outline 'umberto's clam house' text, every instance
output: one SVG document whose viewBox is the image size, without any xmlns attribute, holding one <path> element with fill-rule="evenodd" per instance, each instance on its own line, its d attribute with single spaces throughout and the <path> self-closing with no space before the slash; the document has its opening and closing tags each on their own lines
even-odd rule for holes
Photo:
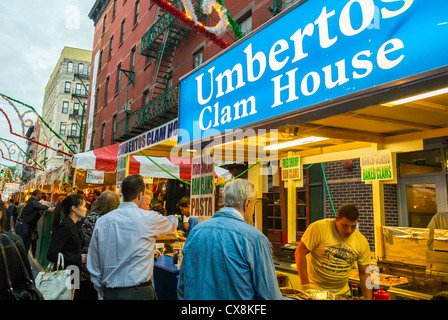
<svg viewBox="0 0 448 320">
<path fill-rule="evenodd" d="M 415 53 L 416 42 L 430 50 L 435 41 L 413 31 L 426 13 L 422 1 L 406 0 L 389 0 L 311 1 L 305 2 L 247 38 L 229 49 L 200 69 L 193 72 L 181 80 L 179 119 L 179 128 L 187 131 L 192 141 L 220 132 L 237 128 L 243 128 L 264 120 L 382 84 L 434 68 L 429 61 L 421 63 L 421 56 Z"/>
</svg>

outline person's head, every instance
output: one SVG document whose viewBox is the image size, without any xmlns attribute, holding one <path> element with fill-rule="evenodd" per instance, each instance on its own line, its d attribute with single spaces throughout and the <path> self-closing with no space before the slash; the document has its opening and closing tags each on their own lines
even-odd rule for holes
<svg viewBox="0 0 448 320">
<path fill-rule="evenodd" d="M 63 208 L 64 214 L 68 215 L 69 216 L 74 220 L 85 217 L 87 209 L 86 208 L 86 202 L 85 197 L 75 194 L 69 196 L 63 200 Z"/>
<path fill-rule="evenodd" d="M 141 206 L 144 199 L 145 185 L 142 175 L 128 175 L 122 182 L 121 186 L 123 197 L 124 202 L 132 202 L 136 203 L 139 208 Z"/>
<path fill-rule="evenodd" d="M 166 216 L 166 210 L 161 206 L 153 206 L 151 209 L 151 210 L 156 212 L 164 216 Z"/>
<path fill-rule="evenodd" d="M 245 221 L 251 224 L 253 223 L 253 215 L 255 207 L 257 196 L 257 192 L 254 185 L 250 182 L 244 179 L 235 179 L 226 184 L 223 190 L 223 205 L 226 207 L 231 207 L 236 209 L 242 214 Z"/>
<path fill-rule="evenodd" d="M 344 204 L 339 207 L 338 212 L 336 218 L 336 227 L 340 235 L 346 238 L 350 237 L 351 235 L 356 229 L 359 217 L 359 212 L 356 206 L 352 204 Z"/>
<path fill-rule="evenodd" d="M 77 195 L 85 197 L 85 195 L 83 191 L 82 190 L 78 190 L 76 193 Z"/>
<path fill-rule="evenodd" d="M 42 196 L 41 200 L 47 201 L 46 200 L 46 194 L 42 194 Z"/>
<path fill-rule="evenodd" d="M 163 192 L 159 192 L 161 193 L 158 193 L 157 197 L 157 201 L 161 203 L 163 203 L 165 200 L 165 193 Z"/>
<path fill-rule="evenodd" d="M 141 206 L 139 207 L 142 209 L 146 210 L 150 210 L 150 205 L 153 198 L 153 192 L 147 189 L 146 189 L 144 194 L 144 198 Z"/>
<path fill-rule="evenodd" d="M 182 215 L 189 217 L 190 215 L 190 198 L 188 197 L 182 197 L 177 204 L 177 206 L 179 209 Z"/>
<path fill-rule="evenodd" d="M 100 190 L 96 189 L 93 191 L 93 199 L 97 199 L 101 194 Z"/>
<path fill-rule="evenodd" d="M 31 193 L 32 197 L 33 197 L 40 201 L 42 198 L 43 194 L 41 190 L 37 189 L 35 190 Z"/>
<path fill-rule="evenodd" d="M 120 201 L 118 196 L 115 192 L 108 190 L 102 193 L 93 204 L 91 210 L 92 212 L 96 212 L 101 216 L 105 214 L 118 208 Z"/>
</svg>

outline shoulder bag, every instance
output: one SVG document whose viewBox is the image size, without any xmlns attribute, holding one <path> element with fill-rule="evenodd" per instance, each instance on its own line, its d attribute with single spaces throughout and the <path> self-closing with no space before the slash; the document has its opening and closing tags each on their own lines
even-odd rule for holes
<svg viewBox="0 0 448 320">
<path fill-rule="evenodd" d="M 18 288 L 14 289 L 12 283 L 10 276 L 9 269 L 5 252 L 1 239 L 4 235 L 1 235 L 0 240 L 0 245 L 3 257 L 5 268 L 6 277 L 6 281 L 8 286 L 8 291 L 10 295 L 12 300 L 44 300 L 42 295 L 35 285 L 33 280 L 25 266 L 21 255 L 17 247 L 13 241 L 9 237 L 5 235 L 5 237 L 11 245 L 14 248 L 21 266 L 25 280 L 25 288 Z"/>
<path fill-rule="evenodd" d="M 53 271 L 54 263 L 50 262 L 45 271 L 39 272 L 36 278 L 36 285 L 39 290 L 43 295 L 46 300 L 72 300 L 74 296 L 75 289 L 71 282 L 71 276 L 70 278 L 71 270 L 64 270 L 64 258 L 62 253 L 59 253 L 58 256 L 56 271 Z"/>
</svg>

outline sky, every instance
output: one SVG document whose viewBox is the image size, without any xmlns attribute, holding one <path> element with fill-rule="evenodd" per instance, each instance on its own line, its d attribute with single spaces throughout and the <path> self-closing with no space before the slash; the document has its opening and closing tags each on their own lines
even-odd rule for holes
<svg viewBox="0 0 448 320">
<path fill-rule="evenodd" d="M 96 0 L 0 0 L 0 93 L 7 96 L 32 106 L 41 115 L 45 88 L 54 69 L 64 46 L 92 50 L 93 44 L 94 26 L 88 15 Z M 4 114 L 0 112 L 0 137 L 16 142 L 24 151 L 26 147 L 25 139 L 11 135 L 8 123 Z M 4 99 L 0 98 L 0 107 L 7 115 L 12 123 L 13 131 L 22 134 L 22 128 L 16 111 Z M 8 142 L 4 143 L 0 141 L 0 147 L 5 157 L 9 157 L 6 145 L 12 145 Z M 22 114 L 30 109 L 16 103 L 20 114 Z M 7 165 L 14 164 L 3 159 L 0 153 L 0 162 Z M 29 113 L 25 116 L 35 122 L 37 117 Z M 17 155 L 21 152 L 16 152 L 10 159 L 18 160 Z"/>
</svg>

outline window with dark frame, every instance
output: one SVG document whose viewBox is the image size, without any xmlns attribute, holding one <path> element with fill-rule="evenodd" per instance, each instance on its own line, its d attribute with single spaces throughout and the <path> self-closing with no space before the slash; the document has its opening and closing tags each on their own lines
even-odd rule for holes
<svg viewBox="0 0 448 320">
<path fill-rule="evenodd" d="M 125 23 L 125 19 L 124 18 L 121 24 L 121 28 L 120 39 L 120 43 L 123 42 L 124 38 Z"/>
<path fill-rule="evenodd" d="M 102 67 L 103 51 L 103 50 L 100 51 L 99 62 L 98 71 L 100 71 Z"/>
<path fill-rule="evenodd" d="M 65 135 L 66 133 L 66 124 L 65 122 L 61 122 L 60 124 L 60 128 L 59 133 L 61 135 Z"/>
<path fill-rule="evenodd" d="M 103 19 L 103 25 L 102 34 L 104 34 L 106 29 L 106 23 L 107 15 L 105 15 Z"/>
<path fill-rule="evenodd" d="M 135 26 L 138 22 L 139 8 L 139 2 L 141 1 L 137 0 L 135 3 L 134 18 L 134 24 Z"/>
<path fill-rule="evenodd" d="M 76 83 L 75 93 L 78 95 L 82 94 L 81 93 L 81 85 L 80 83 Z"/>
<path fill-rule="evenodd" d="M 112 56 L 113 42 L 113 35 L 110 39 L 109 50 L 109 60 Z"/>
<path fill-rule="evenodd" d="M 69 81 L 65 82 L 65 86 L 64 93 L 70 93 L 71 86 L 71 82 L 67 82 Z"/>
<path fill-rule="evenodd" d="M 117 66 L 117 70 L 116 87 L 116 93 L 118 93 L 120 88 L 121 82 L 121 70 L 120 72 L 121 67 L 121 63 Z"/>
<path fill-rule="evenodd" d="M 110 76 L 109 75 L 106 79 L 105 91 L 104 100 L 104 104 L 107 104 L 108 99 L 109 85 L 110 80 Z"/>
<path fill-rule="evenodd" d="M 194 53 L 193 56 L 193 68 L 195 68 L 199 66 L 203 63 L 203 48 L 201 48 L 201 49 Z"/>
<path fill-rule="evenodd" d="M 104 146 L 105 130 L 105 123 L 103 123 L 102 126 L 102 133 L 100 147 L 103 147 Z"/>
<path fill-rule="evenodd" d="M 134 46 L 131 51 L 130 60 L 130 69 L 128 70 L 133 71 L 134 71 L 135 61 L 135 59 L 136 47 Z"/>
<path fill-rule="evenodd" d="M 114 0 L 113 9 L 113 16 L 114 18 L 116 14 L 117 4 L 117 0 Z"/>
<path fill-rule="evenodd" d="M 95 98 L 94 110 L 95 114 L 98 108 L 99 91 L 99 88 L 97 88 Z"/>
<path fill-rule="evenodd" d="M 77 136 L 77 125 L 76 123 L 72 123 L 71 126 L 71 136 Z"/>
<path fill-rule="evenodd" d="M 63 114 L 67 114 L 68 113 L 69 103 L 70 102 L 64 101 L 63 103 L 62 112 Z"/>
<path fill-rule="evenodd" d="M 242 17 L 237 20 L 237 24 L 239 25 L 241 32 L 245 35 L 246 35 L 252 31 L 252 12 L 250 9 L 249 11 L 242 16 Z"/>
<path fill-rule="evenodd" d="M 117 115 L 116 113 L 113 117 L 112 133 L 111 142 L 111 144 L 115 144 L 115 137 L 117 129 Z"/>
<path fill-rule="evenodd" d="M 79 105 L 80 107 L 79 103 L 74 103 L 73 110 L 73 114 L 75 115 L 79 115 Z"/>
<path fill-rule="evenodd" d="M 78 66 L 78 72 L 79 74 L 83 74 L 84 70 L 84 66 L 81 62 Z"/>
<path fill-rule="evenodd" d="M 67 72 L 69 73 L 73 73 L 73 62 L 69 61 L 71 62 L 68 62 L 67 67 Z"/>
</svg>

